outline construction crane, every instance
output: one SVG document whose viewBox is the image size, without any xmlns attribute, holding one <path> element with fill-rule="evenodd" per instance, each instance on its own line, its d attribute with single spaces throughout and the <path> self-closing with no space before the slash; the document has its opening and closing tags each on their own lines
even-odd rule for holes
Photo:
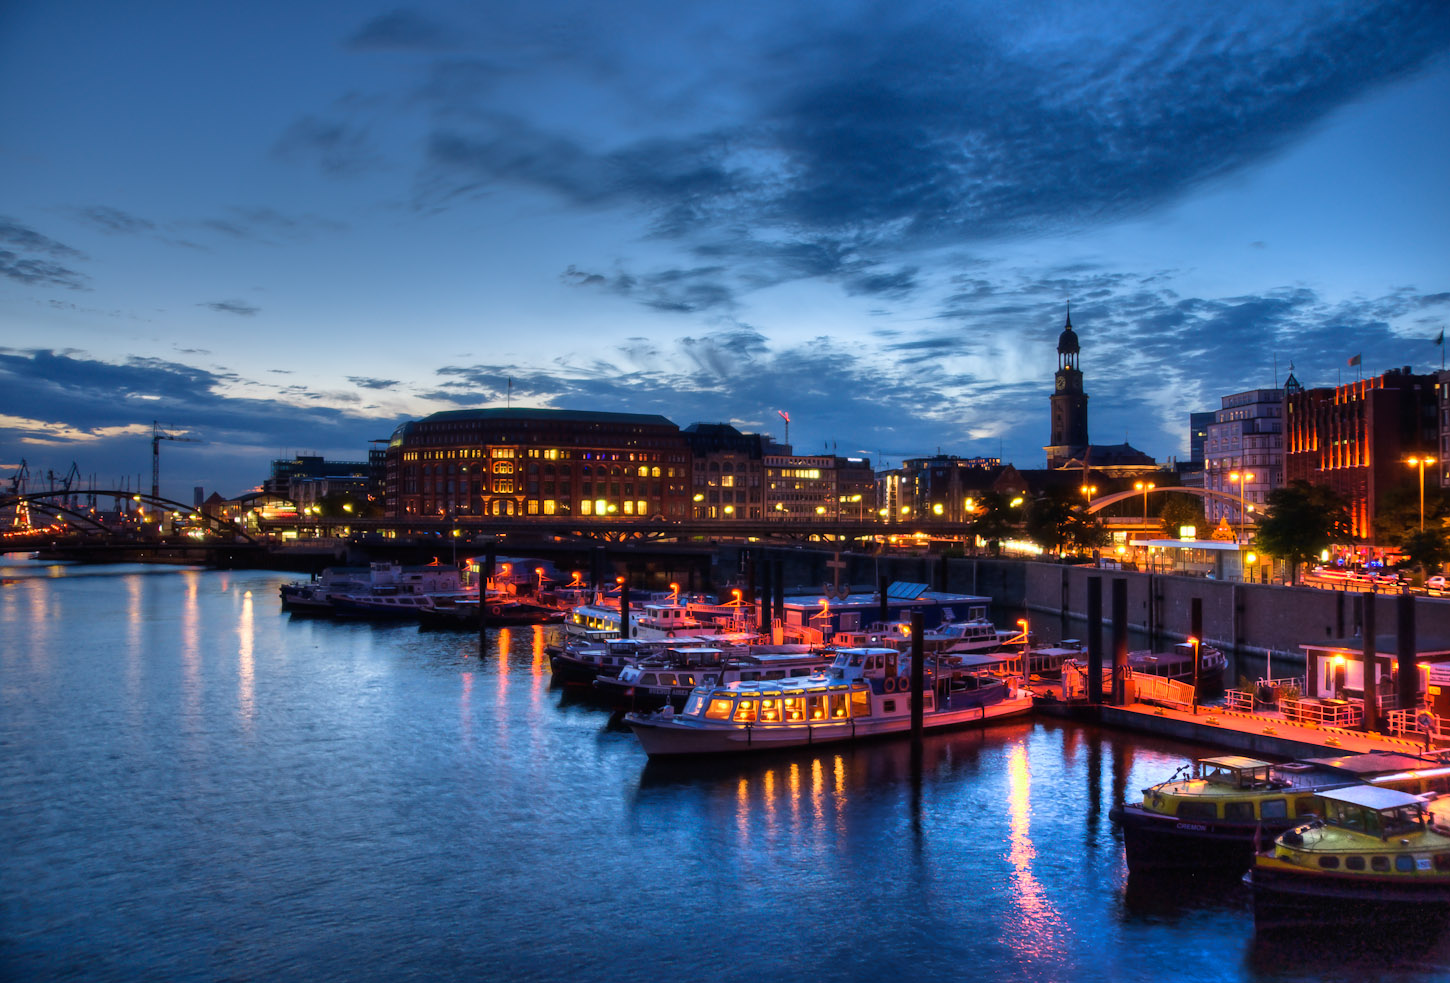
<svg viewBox="0 0 1450 983">
<path fill-rule="evenodd" d="M 19 469 L 10 479 L 10 494 L 17 497 L 12 523 L 13 527 L 26 529 L 30 527 L 28 503 L 18 497 L 26 494 L 29 472 L 26 460 L 22 459 Z"/>
<path fill-rule="evenodd" d="M 202 442 L 197 439 L 170 433 L 162 430 L 157 421 L 153 421 L 153 433 L 151 442 L 152 450 L 152 476 L 151 495 L 153 500 L 159 499 L 159 441 L 164 440 L 187 442 Z"/>
</svg>

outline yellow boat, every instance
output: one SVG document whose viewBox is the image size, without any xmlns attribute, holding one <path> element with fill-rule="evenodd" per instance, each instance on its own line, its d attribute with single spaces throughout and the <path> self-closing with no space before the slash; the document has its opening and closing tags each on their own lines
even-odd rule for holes
<svg viewBox="0 0 1450 983">
<path fill-rule="evenodd" d="M 1121 829 L 1130 872 L 1173 870 L 1182 872 L 1217 871 L 1237 878 L 1251 866 L 1257 848 L 1321 811 L 1314 794 L 1322 790 L 1370 781 L 1410 792 L 1450 789 L 1450 767 L 1390 751 L 1274 764 L 1246 756 L 1228 755 L 1198 759 L 1167 780 L 1143 789 L 1141 802 L 1114 805 L 1109 816 Z"/>
<path fill-rule="evenodd" d="M 1281 834 L 1267 852 L 1258 854 L 1246 878 L 1253 890 L 1256 925 L 1261 928 L 1317 928 L 1344 924 L 1386 926 L 1392 923 L 1433 931 L 1442 930 L 1450 913 L 1450 830 L 1436 823 L 1425 798 L 1395 789 L 1362 785 L 1318 792 L 1315 797 L 1322 816 Z"/>
</svg>

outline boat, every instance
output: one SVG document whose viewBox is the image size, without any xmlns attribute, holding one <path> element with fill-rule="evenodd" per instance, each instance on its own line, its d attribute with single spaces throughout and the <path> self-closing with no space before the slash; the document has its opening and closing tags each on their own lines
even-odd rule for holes
<svg viewBox="0 0 1450 983">
<path fill-rule="evenodd" d="M 686 639 L 626 639 L 604 630 L 599 637 L 574 640 L 564 646 L 546 646 L 553 679 L 567 685 L 592 686 L 595 679 L 601 676 L 615 676 L 624 668 L 650 656 L 656 656 L 671 645 L 688 643 Z"/>
<path fill-rule="evenodd" d="M 1315 929 L 1338 925 L 1372 927 L 1379 932 L 1395 925 L 1441 931 L 1450 912 L 1450 829 L 1435 821 L 1425 797 L 1396 789 L 1361 785 L 1320 791 L 1316 797 L 1320 815 L 1277 836 L 1269 850 L 1255 855 L 1253 867 L 1245 877 L 1252 890 L 1256 929 Z"/>
<path fill-rule="evenodd" d="M 1121 831 L 1130 873 L 1149 871 L 1214 872 L 1239 877 L 1252 865 L 1256 844 L 1265 842 L 1318 814 L 1317 792 L 1368 783 L 1417 793 L 1450 790 L 1450 767 L 1407 754 L 1376 752 L 1325 758 L 1311 758 L 1276 764 L 1245 756 L 1231 755 L 1201 758 L 1185 765 L 1169 778 L 1143 789 L 1140 802 L 1115 804 L 1108 815 Z"/>
<path fill-rule="evenodd" d="M 491 591 L 481 605 L 476 591 L 460 595 L 446 594 L 426 595 L 416 615 L 422 628 L 455 628 L 504 627 L 543 624 L 563 618 L 563 611 L 551 605 L 526 597 Z"/>
<path fill-rule="evenodd" d="M 775 681 L 738 681 L 697 686 L 691 693 L 682 713 L 667 707 L 653 713 L 629 713 L 624 718 L 650 757 L 736 753 L 859 740 L 908 733 L 912 726 L 909 661 L 893 648 L 839 648 L 829 670 L 806 678 Z M 924 731 L 971 726 L 1028 713 L 1032 706 L 1031 695 L 1019 694 L 1014 680 L 963 672 L 928 673 L 923 665 L 922 723 Z"/>
<path fill-rule="evenodd" d="M 1195 673 L 1193 643 L 1182 642 L 1163 652 L 1133 651 L 1128 653 L 1128 666 L 1133 675 L 1186 684 L 1187 700 L 1193 697 L 1195 680 L 1198 699 L 1211 698 L 1222 694 L 1227 660 L 1219 649 L 1206 645 L 1199 646 L 1199 665 Z M 1065 653 L 1058 665 L 1058 672 L 1065 678 L 1074 676 L 1074 687 L 1085 687 L 1088 660 L 1079 654 Z M 1106 690 L 1112 686 L 1113 659 L 1110 653 L 1103 658 L 1103 684 Z"/>
<path fill-rule="evenodd" d="M 298 613 L 310 613 L 327 614 L 332 612 L 332 594 L 354 592 L 370 588 L 370 569 L 361 567 L 329 567 L 309 581 L 296 581 L 281 585 L 279 591 L 283 609 Z"/>
<path fill-rule="evenodd" d="M 659 709 L 668 704 L 681 711 L 691 691 L 698 686 L 734 681 L 777 680 L 808 676 L 824 670 L 830 663 L 833 653 L 804 645 L 747 645 L 727 648 L 711 647 L 671 647 L 660 654 L 623 667 L 616 676 L 598 676 L 593 687 L 621 710 L 647 711 Z"/>
<path fill-rule="evenodd" d="M 327 568 L 316 581 L 282 585 L 279 590 L 284 608 L 292 611 L 358 617 L 413 617 L 422 594 L 457 592 L 463 590 L 462 575 L 458 568 L 439 564 L 408 566 L 393 562 L 382 561 L 370 564 L 368 568 Z M 371 612 L 363 602 L 369 599 L 410 597 L 414 600 L 379 605 Z"/>
</svg>

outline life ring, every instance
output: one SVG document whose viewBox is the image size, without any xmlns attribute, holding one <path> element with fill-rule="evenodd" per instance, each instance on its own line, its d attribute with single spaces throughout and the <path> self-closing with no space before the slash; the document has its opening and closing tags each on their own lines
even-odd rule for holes
<svg viewBox="0 0 1450 983">
<path fill-rule="evenodd" d="M 884 680 L 884 691 L 890 693 L 896 691 L 896 677 L 888 676 Z"/>
<path fill-rule="evenodd" d="M 909 692 L 911 687 L 910 680 L 908 676 L 903 675 L 898 678 L 898 690 L 901 692 Z"/>
<path fill-rule="evenodd" d="M 493 605 L 488 609 L 491 616 L 498 616 L 502 614 L 502 609 L 500 605 Z"/>
<path fill-rule="evenodd" d="M 1427 710 L 1422 710 L 1417 714 L 1416 721 L 1421 732 L 1430 733 L 1434 731 L 1436 720 L 1435 715 Z"/>
</svg>

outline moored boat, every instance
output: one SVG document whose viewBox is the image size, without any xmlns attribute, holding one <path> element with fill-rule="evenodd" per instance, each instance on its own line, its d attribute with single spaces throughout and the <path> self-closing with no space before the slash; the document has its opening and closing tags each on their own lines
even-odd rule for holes
<svg viewBox="0 0 1450 983">
<path fill-rule="evenodd" d="M 1381 752 L 1276 764 L 1235 754 L 1197 759 L 1166 780 L 1143 789 L 1140 802 L 1116 804 L 1109 816 L 1121 829 L 1129 871 L 1213 872 L 1238 877 L 1251 866 L 1256 848 L 1318 813 L 1317 793 L 1325 790 L 1369 783 L 1418 793 L 1450 783 L 1450 768 L 1405 754 Z"/>
<path fill-rule="evenodd" d="M 834 654 L 803 645 L 748 645 L 728 648 L 708 647 L 673 647 L 661 654 L 624 667 L 616 676 L 598 676 L 593 686 L 620 710 L 651 711 L 670 705 L 681 711 L 691 691 L 699 686 L 740 681 L 768 681 L 810 676 L 827 668 Z"/>
<path fill-rule="evenodd" d="M 849 648 L 838 650 L 829 671 L 798 680 L 716 683 L 695 688 L 681 714 L 668 707 L 653 713 L 629 713 L 625 719 L 650 757 L 733 753 L 858 740 L 908 732 L 912 725 L 909 661 L 891 648 Z M 935 730 L 976 725 L 1030 712 L 1031 695 L 1018 695 L 1015 683 L 996 677 L 955 673 L 932 673 L 922 693 L 923 730 Z"/>
<path fill-rule="evenodd" d="M 1336 925 L 1365 925 L 1383 928 L 1395 923 L 1413 928 L 1443 929 L 1450 912 L 1450 831 L 1435 822 L 1423 797 L 1395 789 L 1362 785 L 1320 791 L 1316 797 L 1321 816 L 1282 833 L 1267 852 L 1258 854 L 1246 878 L 1252 889 L 1257 928 L 1320 928 Z"/>
</svg>

